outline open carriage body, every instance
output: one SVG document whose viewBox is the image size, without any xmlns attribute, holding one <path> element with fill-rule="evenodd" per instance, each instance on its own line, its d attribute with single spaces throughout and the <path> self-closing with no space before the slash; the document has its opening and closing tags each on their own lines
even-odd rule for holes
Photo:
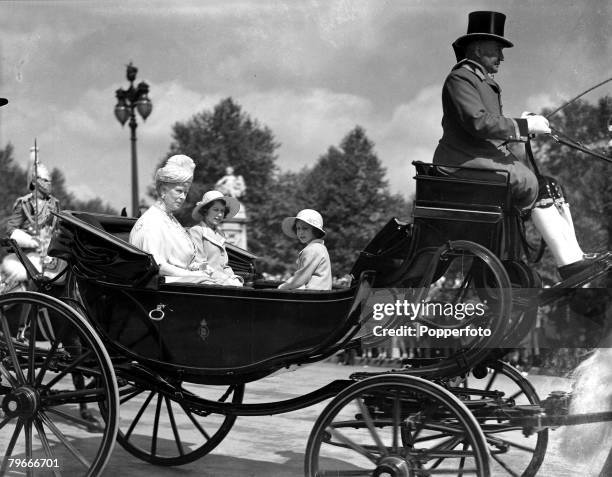
<svg viewBox="0 0 612 477">
<path fill-rule="evenodd" d="M 4 417 L 0 426 L 13 424 L 15 437 L 2 461 L 1 474 L 14 451 L 33 459 L 32 434 L 53 434 L 66 454 L 76 455 L 74 473 L 100 474 L 110 455 L 115 437 L 133 455 L 161 466 L 188 463 L 210 452 L 229 432 L 237 416 L 274 414 L 299 409 L 334 397 L 314 425 L 306 450 L 305 473 L 309 475 L 371 475 L 491 475 L 491 455 L 495 460 L 521 446 L 529 450 L 518 475 L 534 475 L 543 459 L 547 438 L 546 429 L 540 429 L 525 446 L 512 418 L 525 418 L 543 413 L 537 394 L 523 376 L 499 360 L 506 338 L 527 332 L 525 314 L 533 312 L 534 301 L 516 299 L 516 287 L 537 287 L 537 275 L 518 258 L 517 233 L 520 222 L 510 203 L 507 177 L 494 173 L 472 181 L 452 179 L 430 164 L 417 164 L 417 197 L 412 224 L 391 220 L 361 253 L 352 271 L 354 280 L 350 287 L 323 292 L 278 290 L 269 283 L 254 281 L 252 288 L 163 284 L 152 257 L 126 242 L 134 219 L 83 213 L 62 213 L 50 254 L 68 261 L 67 289 L 61 301 L 31 292 L 0 296 L 2 328 L 2 386 Z M 389 373 L 361 373 L 329 384 L 306 395 L 280 402 L 243 404 L 244 385 L 282 369 L 322 360 L 338 351 L 373 341 L 371 303 L 382 298 L 376 293 L 421 302 L 436 300 L 474 300 L 487 306 L 488 315 L 472 324 L 487 324 L 491 337 L 471 339 L 441 356 L 409 362 L 405 368 Z M 74 452 L 61 427 L 48 418 L 55 406 L 81 402 L 98 403 L 104 422 L 98 445 L 88 457 Z M 491 387 L 492 381 L 483 388 L 471 388 L 465 377 L 484 378 L 491 372 L 504 377 L 517 387 L 517 394 L 509 397 Z M 62 323 L 56 338 L 47 345 L 37 338 L 37 317 L 42 313 Z M 30 330 L 23 341 L 14 340 L 10 324 L 11 309 L 27 309 Z M 229 262 L 238 272 L 253 273 L 251 254 L 232 248 Z M 89 378 L 85 390 L 54 389 L 76 370 Z M 119 408 L 146 396 L 133 422 L 118 424 Z M 179 437 L 181 425 L 192 425 L 201 430 L 201 442 L 184 445 Z M 152 427 L 138 432 L 138 421 L 145 412 L 154 412 Z M 437 284 L 443 278 L 453 279 L 449 296 L 439 297 Z M 38 455 L 51 459 L 57 446 L 46 443 Z M 171 449 L 163 448 L 158 439 L 164 428 L 170 436 Z M 589 276 L 605 274 L 611 265 L 606 262 Z M 21 451 L 16 443 L 23 427 L 26 443 Z M 75 332 L 79 337 L 79 346 L 66 345 Z M 518 393 L 525 399 L 523 408 L 515 407 Z M 199 395 L 192 385 L 214 390 Z M 43 290 L 48 285 L 30 269 Z M 397 323 L 391 318 L 384 327 L 391 328 Z"/>
</svg>

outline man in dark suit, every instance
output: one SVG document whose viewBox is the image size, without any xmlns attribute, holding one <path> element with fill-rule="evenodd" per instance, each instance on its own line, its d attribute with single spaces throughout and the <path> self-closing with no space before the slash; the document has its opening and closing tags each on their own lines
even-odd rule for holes
<svg viewBox="0 0 612 477">
<path fill-rule="evenodd" d="M 445 80 L 442 95 L 443 117 L 442 121 L 443 133 L 435 152 L 433 163 L 448 166 L 444 169 L 452 176 L 473 178 L 492 173 L 458 169 L 454 166 L 508 171 L 514 204 L 522 210 L 531 210 L 531 218 L 554 256 L 560 275 L 564 279 L 588 267 L 597 256 L 584 254 L 577 241 L 569 208 L 558 188 L 551 193 L 554 185 L 549 178 L 539 177 L 515 154 L 518 145 L 527 141 L 530 135 L 547 134 L 551 132 L 547 118 L 526 112 L 519 119 L 503 116 L 500 87 L 493 78 L 504 58 L 502 50 L 514 45 L 504 37 L 505 15 L 497 12 L 478 11 L 470 13 L 467 34 L 460 37 L 452 44 L 458 61 Z"/>
</svg>

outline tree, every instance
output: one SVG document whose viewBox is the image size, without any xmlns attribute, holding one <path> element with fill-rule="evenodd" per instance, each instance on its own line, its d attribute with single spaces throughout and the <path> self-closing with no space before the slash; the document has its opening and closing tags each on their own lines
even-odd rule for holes
<svg viewBox="0 0 612 477">
<path fill-rule="evenodd" d="M 364 128 L 357 126 L 342 139 L 339 148 L 332 146 L 318 161 L 306 177 L 297 195 L 302 208 L 314 208 L 323 214 L 327 235 L 325 240 L 329 250 L 335 276 L 339 276 L 349 272 L 359 253 L 389 219 L 395 216 L 404 218 L 409 216 L 407 203 L 400 195 L 391 195 L 385 176 L 386 172 L 374 151 L 374 144 L 367 138 Z"/>
<path fill-rule="evenodd" d="M 295 216 L 300 209 L 305 207 L 299 191 L 309 172 L 307 167 L 298 172 L 284 172 L 275 177 L 269 188 L 269 201 L 261 205 L 259 223 L 266 240 L 266 247 L 260 251 L 262 267 L 267 273 L 280 274 L 294 270 L 296 255 L 296 241 L 288 237 L 282 232 L 281 224 L 284 217 Z"/>
<path fill-rule="evenodd" d="M 107 203 L 105 203 L 98 197 L 84 201 L 78 198 L 72 193 L 67 190 L 65 176 L 59 169 L 55 168 L 51 172 L 53 192 L 52 193 L 60 202 L 61 210 L 69 210 L 93 212 L 105 213 L 107 214 L 116 215 L 117 211 Z"/>
<path fill-rule="evenodd" d="M 21 195 L 23 195 L 27 187 L 27 174 L 14 160 L 14 147 L 9 142 L 6 147 L 0 150 L 0 237 L 6 236 L 6 221 L 12 212 L 15 200 Z"/>
<path fill-rule="evenodd" d="M 245 206 L 250 220 L 248 241 L 250 249 L 257 254 L 263 253 L 270 247 L 267 239 L 266 218 L 262 216 L 261 209 L 272 200 L 271 189 L 274 182 L 274 175 L 277 171 L 275 151 L 279 146 L 269 128 L 261 125 L 247 114 L 242 109 L 232 98 L 225 98 L 211 112 L 204 111 L 195 115 L 187 122 L 173 124 L 172 140 L 167 157 L 176 154 L 185 154 L 193 158 L 196 164 L 194 183 L 185 205 L 177 216 L 185 226 L 193 222 L 190 215 L 196 201 L 200 199 L 205 191 L 210 190 L 218 179 L 224 175 L 226 166 L 233 166 L 236 175 L 242 175 L 247 185 L 246 193 L 239 199 Z"/>
<path fill-rule="evenodd" d="M 13 210 L 13 206 L 17 198 L 28 193 L 28 172 L 14 162 L 14 147 L 9 142 L 4 149 L 0 149 L 0 237 L 6 236 L 6 222 Z M 63 173 L 59 169 L 55 168 L 51 171 L 53 190 L 53 195 L 58 198 L 62 209 L 117 214 L 115 210 L 107 204 L 104 204 L 100 198 L 96 198 L 85 201 L 80 200 L 67 190 Z"/>
</svg>

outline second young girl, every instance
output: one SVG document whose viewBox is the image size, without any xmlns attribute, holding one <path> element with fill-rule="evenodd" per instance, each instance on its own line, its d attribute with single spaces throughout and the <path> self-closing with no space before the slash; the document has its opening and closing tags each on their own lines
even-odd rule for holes
<svg viewBox="0 0 612 477">
<path fill-rule="evenodd" d="M 233 217 L 239 212 L 240 204 L 234 197 L 224 196 L 220 191 L 212 190 L 205 193 L 202 200 L 197 203 L 192 213 L 193 218 L 202 222 L 188 229 L 196 248 L 196 257 L 192 265 L 209 274 L 212 283 L 222 285 L 243 286 L 243 279 L 236 275 L 228 264 L 228 257 L 225 245 L 226 238 L 220 227 L 224 219 Z"/>
<path fill-rule="evenodd" d="M 326 233 L 323 229 L 323 220 L 320 214 L 312 209 L 303 209 L 296 216 L 285 218 L 282 223 L 282 230 L 287 236 L 298 239 L 301 243 L 307 245 L 299 253 L 297 261 L 297 270 L 288 280 L 278 286 L 278 288 L 287 290 L 296 289 L 321 290 L 330 290 L 332 286 L 331 264 L 328 252 L 323 240 Z"/>
</svg>

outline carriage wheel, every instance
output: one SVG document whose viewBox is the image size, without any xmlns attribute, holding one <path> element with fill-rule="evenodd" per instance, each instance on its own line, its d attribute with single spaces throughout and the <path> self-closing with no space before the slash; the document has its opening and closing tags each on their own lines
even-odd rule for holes
<svg viewBox="0 0 612 477">
<path fill-rule="evenodd" d="M 0 476 L 12 470 L 18 470 L 28 474 L 45 472 L 54 474 L 92 476 L 101 474 L 113 449 L 117 432 L 119 399 L 114 369 L 105 348 L 93 329 L 78 313 L 57 299 L 34 292 L 21 292 L 0 296 L 0 449 Z M 79 404 L 103 402 L 109 411 L 106 422 L 99 425 L 92 434 L 91 423 L 80 417 Z M 90 383 L 82 389 L 76 391 L 71 377 L 72 373 L 79 373 Z M 55 334 L 51 336 L 42 329 L 41 322 L 53 323 Z M 25 467 L 15 467 L 18 458 Z"/>
<path fill-rule="evenodd" d="M 520 476 L 525 477 L 535 476 L 544 459 L 548 442 L 548 428 L 526 437 L 521 429 L 503 422 L 497 414 L 494 419 L 485 420 L 480 418 L 477 413 L 477 419 L 480 424 L 489 445 L 489 451 L 493 460 L 492 469 L 496 475 Z M 488 368 L 485 376 L 479 380 L 470 373 L 466 384 L 471 388 L 493 391 L 503 386 L 504 392 L 503 401 L 505 405 L 516 406 L 538 406 L 540 402 L 539 396 L 529 381 L 514 367 L 502 361 L 498 361 Z"/>
<path fill-rule="evenodd" d="M 157 465 L 170 466 L 181 465 L 192 462 L 211 452 L 223 439 L 231 429 L 236 419 L 236 415 L 226 415 L 210 412 L 203 409 L 192 409 L 188 407 L 185 400 L 150 389 L 146 389 L 123 380 L 120 390 L 121 416 L 120 427 L 117 438 L 120 445 L 130 453 L 142 460 Z M 204 399 L 223 402 L 241 403 L 244 395 L 244 384 L 227 386 L 191 385 L 182 389 L 182 395 L 191 394 Z M 127 414 L 135 416 L 127 420 Z M 103 416 L 106 409 L 101 409 Z"/>
<path fill-rule="evenodd" d="M 340 476 L 411 477 L 415 476 L 448 475 L 468 475 L 489 476 L 488 452 L 485 438 L 472 414 L 455 396 L 438 385 L 417 377 L 405 375 L 380 375 L 353 384 L 335 397 L 323 411 L 317 420 L 310 435 L 305 456 L 305 477 Z"/>
<path fill-rule="evenodd" d="M 413 321 L 411 326 L 425 325 L 431 333 L 457 331 L 458 336 L 454 337 L 441 338 L 436 335 L 421 334 L 415 344 L 418 348 L 420 355 L 409 372 L 413 375 L 430 378 L 457 375 L 468 371 L 471 366 L 486 359 L 493 349 L 498 348 L 508 329 L 513 326 L 512 307 L 512 290 L 508 275 L 499 259 L 490 251 L 481 245 L 467 241 L 455 241 L 450 243 L 449 249 L 440 258 L 435 273 L 422 279 L 420 287 L 411 289 L 413 296 L 407 300 L 413 303 L 423 303 L 425 310 Z M 483 296 L 479 281 L 475 278 L 475 272 L 486 273 L 489 278 L 488 286 L 496 291 L 495 299 L 491 300 L 489 296 Z M 431 364 L 419 363 L 423 358 L 427 358 Z"/>
</svg>

